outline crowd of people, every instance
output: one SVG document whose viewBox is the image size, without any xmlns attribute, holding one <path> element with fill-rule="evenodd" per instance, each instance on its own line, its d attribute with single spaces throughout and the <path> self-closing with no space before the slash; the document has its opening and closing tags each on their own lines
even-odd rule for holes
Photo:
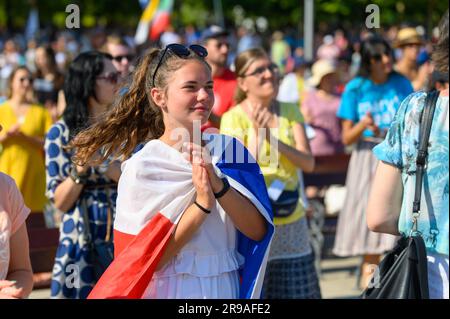
<svg viewBox="0 0 450 319">
<path fill-rule="evenodd" d="M 338 256 L 362 256 L 360 288 L 364 289 L 382 255 L 393 248 L 398 236 L 408 232 L 412 183 L 420 117 L 427 91 L 441 91 L 433 126 L 425 190 L 423 215 L 429 215 L 419 225 L 430 238 L 427 243 L 431 297 L 448 299 L 448 10 L 442 19 L 437 35 L 424 36 L 417 27 L 404 26 L 373 34 L 365 30 L 349 37 L 342 29 L 318 35 L 314 61 L 305 60 L 302 43 L 277 30 L 268 40 L 251 30 L 240 28 L 236 33 L 214 25 L 198 33 L 191 26 L 180 34 L 169 28 L 152 47 L 134 45 L 132 37 L 95 31 L 88 42 L 64 32 L 53 41 L 29 40 L 26 47 L 13 37 L 0 41 L 0 298 L 26 298 L 32 290 L 33 280 L 26 229 L 45 224 L 44 212 L 59 216 L 59 238 L 50 285 L 52 298 L 227 298 L 318 299 L 322 297 L 308 223 L 308 198 L 318 194 L 303 187 L 302 173 L 313 173 L 317 157 L 351 153 L 346 182 L 346 196 L 339 214 L 333 253 Z M 70 266 L 77 266 L 75 283 Z M 431 218 L 439 229 L 429 228 Z M 403 200 L 397 189 L 403 186 Z"/>
</svg>

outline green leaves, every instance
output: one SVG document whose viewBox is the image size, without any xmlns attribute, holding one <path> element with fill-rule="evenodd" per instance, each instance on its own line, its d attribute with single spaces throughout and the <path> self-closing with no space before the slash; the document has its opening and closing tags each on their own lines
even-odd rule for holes
<svg viewBox="0 0 450 319">
<path fill-rule="evenodd" d="M 365 10 L 367 5 L 372 3 L 380 6 L 380 17 L 381 27 L 408 22 L 415 24 L 421 24 L 428 27 L 437 25 L 440 18 L 448 7 L 448 2 L 439 0 L 315 0 L 315 23 L 325 22 L 333 24 L 340 24 L 344 23 L 359 26 L 363 25 L 367 14 Z M 79 5 L 82 26 L 87 27 L 97 24 L 122 28 L 135 28 L 142 13 L 138 0 L 40 0 L 35 2 L 39 10 L 41 25 L 53 24 L 60 28 L 64 27 L 66 6 L 72 3 Z M 267 18 L 269 22 L 269 30 L 274 30 L 286 27 L 296 28 L 303 25 L 304 13 L 304 0 L 222 0 L 222 6 L 227 26 L 231 26 L 234 22 L 233 8 L 238 5 L 244 9 L 246 18 L 256 19 L 261 16 Z M 172 21 L 176 27 L 192 24 L 200 28 L 215 22 L 213 0 L 175 0 Z M 30 7 L 30 0 L 0 0 L 0 26 L 4 27 L 9 26 L 19 29 L 25 27 Z"/>
</svg>

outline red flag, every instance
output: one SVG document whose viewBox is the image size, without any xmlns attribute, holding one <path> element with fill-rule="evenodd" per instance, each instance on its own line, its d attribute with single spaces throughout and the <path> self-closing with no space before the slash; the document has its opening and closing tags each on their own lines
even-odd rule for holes
<svg viewBox="0 0 450 319">
<path fill-rule="evenodd" d="M 135 236 L 123 233 L 116 230 L 114 232 L 116 255 L 115 259 L 105 272 L 88 297 L 88 299 L 110 299 L 114 298 L 129 299 L 140 299 L 144 293 L 163 254 L 164 249 L 168 242 L 175 225 L 170 220 L 160 213 L 154 216 L 140 232 Z"/>
</svg>

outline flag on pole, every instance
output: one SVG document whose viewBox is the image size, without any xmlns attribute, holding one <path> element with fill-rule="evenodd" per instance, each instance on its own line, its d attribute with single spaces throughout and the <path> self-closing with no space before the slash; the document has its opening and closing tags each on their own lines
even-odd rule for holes
<svg viewBox="0 0 450 319">
<path fill-rule="evenodd" d="M 158 140 L 152 140 L 139 152 L 123 164 L 123 171 L 119 185 L 119 196 L 117 202 L 117 212 L 114 226 L 115 258 L 89 295 L 88 299 L 121 298 L 129 298 L 136 299 L 143 298 L 172 233 L 186 208 L 194 201 L 196 193 L 192 183 L 192 168 L 187 160 L 182 160 L 182 154 Z M 264 180 L 259 167 L 243 145 L 234 138 L 217 134 L 211 134 L 208 143 L 217 172 L 228 179 L 230 185 L 252 202 L 267 222 L 267 231 L 265 237 L 256 243 L 237 230 L 237 252 L 244 257 L 244 264 L 239 270 L 240 278 L 239 297 L 243 299 L 256 299 L 260 297 L 271 242 L 274 231 L 272 211 Z M 236 164 L 236 158 L 247 159 Z M 130 161 L 138 160 L 136 165 L 130 165 Z M 162 181 L 161 176 L 166 177 Z"/>
<path fill-rule="evenodd" d="M 135 36 L 135 42 L 139 45 L 145 43 L 149 38 L 153 40 L 157 40 L 160 34 L 167 28 L 170 23 L 170 15 L 172 11 L 173 5 L 173 0 L 149 0 L 146 6 L 139 22 Z"/>
</svg>

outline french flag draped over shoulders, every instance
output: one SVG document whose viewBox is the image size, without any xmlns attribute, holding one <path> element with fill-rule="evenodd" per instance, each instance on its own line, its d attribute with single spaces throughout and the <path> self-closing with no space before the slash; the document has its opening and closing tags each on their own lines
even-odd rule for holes
<svg viewBox="0 0 450 319">
<path fill-rule="evenodd" d="M 123 164 L 118 189 L 117 207 L 114 228 L 115 258 L 89 295 L 88 299 L 119 298 L 142 298 L 147 289 L 172 233 L 185 210 L 194 202 L 196 193 L 192 181 L 192 166 L 178 151 L 159 140 L 152 140 L 146 144 L 142 150 L 138 152 Z M 240 279 L 239 295 L 241 299 L 260 299 L 270 245 L 274 231 L 272 211 L 263 176 L 258 165 L 246 148 L 235 138 L 217 134 L 204 134 L 204 139 L 209 150 L 218 175 L 227 178 L 231 186 L 252 202 L 267 222 L 267 233 L 261 241 L 253 241 L 237 230 L 237 250 L 245 259 L 243 266 L 239 269 Z"/>
</svg>

